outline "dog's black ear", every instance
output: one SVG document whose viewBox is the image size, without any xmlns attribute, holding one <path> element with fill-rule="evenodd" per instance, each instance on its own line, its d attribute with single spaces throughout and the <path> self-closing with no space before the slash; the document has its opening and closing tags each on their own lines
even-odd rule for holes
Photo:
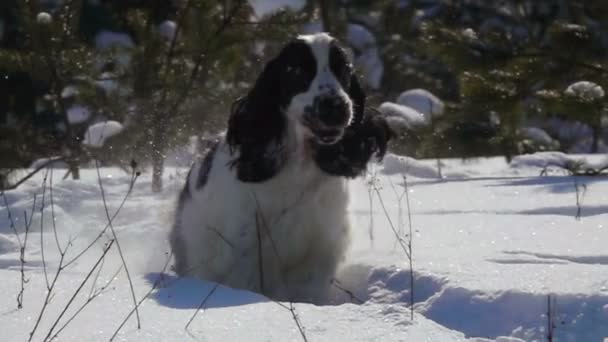
<svg viewBox="0 0 608 342">
<path fill-rule="evenodd" d="M 331 42 L 329 56 L 329 62 L 331 70 L 340 82 L 343 88 L 348 94 L 353 104 L 353 123 L 357 124 L 362 122 L 364 116 L 366 100 L 366 95 L 360 83 L 351 59 L 343 46 L 335 40 Z"/>
<path fill-rule="evenodd" d="M 280 93 L 280 76 L 282 60 L 279 56 L 268 63 L 247 95 L 237 100 L 233 105 L 228 124 L 228 129 L 226 137 L 227 142 L 232 152 L 238 151 L 238 156 L 230 162 L 231 167 L 235 167 L 237 171 L 237 177 L 244 182 L 262 182 L 274 176 L 285 162 L 285 154 L 283 141 L 286 128 L 286 119 L 281 111 Z"/>
<path fill-rule="evenodd" d="M 384 116 L 380 113 L 376 111 L 365 111 L 361 121 L 348 127 L 344 135 L 340 141 L 333 145 L 314 145 L 314 159 L 321 170 L 331 175 L 352 178 L 359 176 L 365 173 L 368 164 L 374 156 L 380 161 L 387 151 L 388 141 L 392 138 L 392 133 Z"/>
<path fill-rule="evenodd" d="M 359 82 L 358 77 L 354 71 L 351 76 L 348 92 L 350 98 L 353 104 L 353 124 L 358 124 L 362 122 L 364 117 L 365 108 L 366 100 L 366 95 L 362 87 Z"/>
</svg>

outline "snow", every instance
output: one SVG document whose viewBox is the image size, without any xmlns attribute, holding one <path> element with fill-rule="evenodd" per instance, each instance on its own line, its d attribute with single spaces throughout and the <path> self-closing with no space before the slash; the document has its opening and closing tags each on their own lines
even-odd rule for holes
<svg viewBox="0 0 608 342">
<path fill-rule="evenodd" d="M 50 162 L 49 167 L 51 164 L 56 168 L 66 168 L 67 164 L 63 161 L 59 161 L 51 162 L 51 158 L 52 159 L 57 157 L 53 157 L 49 158 L 43 158 L 37 159 L 31 163 L 30 167 L 31 169 L 35 169 L 46 164 Z"/>
<path fill-rule="evenodd" d="M 199 154 L 199 151 L 205 151 L 208 149 L 204 147 L 204 142 L 206 139 L 210 139 L 206 141 L 213 141 L 216 137 L 212 135 L 208 134 L 203 134 L 201 140 L 196 136 L 189 137 L 188 144 L 184 145 L 171 149 L 166 153 L 165 164 L 166 165 L 170 166 L 187 167 L 191 165 Z"/>
<path fill-rule="evenodd" d="M 586 81 L 580 81 L 569 85 L 565 91 L 565 94 L 572 97 L 576 97 L 586 101 L 595 101 L 601 99 L 605 96 L 605 92 L 601 86 L 592 82 Z"/>
<path fill-rule="evenodd" d="M 108 72 L 105 72 L 100 75 L 99 79 L 95 81 L 95 84 L 102 89 L 103 89 L 107 96 L 108 95 L 109 95 L 116 92 L 119 88 L 119 83 L 115 80 L 116 76 L 112 73 Z"/>
<path fill-rule="evenodd" d="M 588 153 L 592 152 L 593 142 L 593 137 L 585 137 L 576 141 L 568 150 L 568 152 L 573 153 Z M 598 148 L 597 152 L 600 153 L 604 153 L 604 154 L 608 153 L 608 146 L 602 139 L 598 143 Z"/>
<path fill-rule="evenodd" d="M 592 134 L 592 130 L 590 126 L 581 122 L 572 120 L 565 120 L 558 118 L 551 118 L 546 121 L 547 126 L 547 130 L 553 134 L 558 140 L 563 141 L 573 142 L 590 137 Z"/>
<path fill-rule="evenodd" d="M 382 171 L 385 174 L 391 175 L 396 174 L 404 174 L 413 176 L 419 178 L 439 178 L 440 176 L 437 169 L 416 160 L 414 158 L 389 154 L 385 158 L 384 163 L 384 167 Z"/>
<path fill-rule="evenodd" d="M 74 86 L 70 85 L 68 86 L 67 86 L 62 90 L 61 95 L 62 98 L 70 98 L 75 96 L 79 94 L 79 92 L 77 88 Z"/>
<path fill-rule="evenodd" d="M 355 24 L 349 24 L 347 28 L 347 40 L 356 51 L 355 58 L 355 64 L 360 67 L 363 73 L 365 82 L 374 89 L 378 89 L 380 87 L 384 69 L 377 45 L 375 37 L 368 29 L 361 25 Z"/>
<path fill-rule="evenodd" d="M 37 13 L 36 20 L 39 24 L 46 25 L 50 24 L 52 21 L 52 17 L 49 13 L 43 12 Z"/>
<path fill-rule="evenodd" d="M 107 139 L 119 133 L 123 130 L 123 125 L 120 123 L 115 121 L 109 120 L 110 121 L 101 122 L 94 124 L 90 126 L 85 134 L 85 137 L 82 144 L 92 147 L 102 147 Z"/>
<path fill-rule="evenodd" d="M 95 44 L 97 48 L 102 50 L 107 49 L 119 47 L 126 48 L 132 48 L 135 46 L 133 41 L 129 34 L 125 33 L 102 30 L 96 35 L 95 40 Z"/>
<path fill-rule="evenodd" d="M 19 246 L 18 244 L 7 237 L 3 235 L 0 235 L 0 254 L 4 254 L 16 251 L 18 250 Z"/>
<path fill-rule="evenodd" d="M 388 175 L 406 175 L 424 179 L 436 179 L 444 177 L 448 178 L 457 179 L 466 178 L 468 174 L 453 170 L 446 172 L 448 173 L 442 172 L 441 176 L 437 168 L 437 160 L 417 160 L 413 158 L 405 156 L 400 156 L 389 153 L 385 157 L 383 161 L 383 166 L 381 173 Z M 445 167 L 445 163 L 441 162 L 442 168 Z"/>
<path fill-rule="evenodd" d="M 177 25 L 175 21 L 167 20 L 162 22 L 159 26 L 159 32 L 161 36 L 165 39 L 170 42 L 174 39 L 176 31 L 177 31 Z"/>
<path fill-rule="evenodd" d="M 553 145 L 554 141 L 547 132 L 540 128 L 534 127 L 523 127 L 519 129 L 519 133 L 523 138 L 532 140 L 532 141 L 549 146 Z"/>
<path fill-rule="evenodd" d="M 426 121 L 424 115 L 412 108 L 394 103 L 388 102 L 384 102 L 379 106 L 378 110 L 385 115 L 392 129 L 397 132 L 403 129 L 414 129 L 426 126 L 428 125 L 428 121 Z"/>
<path fill-rule="evenodd" d="M 583 159 L 592 164 L 606 161 L 605 156 L 541 153 L 516 157 L 509 165 L 501 158 L 441 159 L 443 179 L 436 178 L 435 160 L 420 160 L 388 154 L 382 165 L 375 165 L 373 179 L 380 195 L 369 188 L 370 176 L 352 181 L 349 214 L 353 225 L 352 247 L 337 277 L 340 285 L 365 303 L 359 304 L 337 288 L 333 305 L 294 304 L 295 312 L 309 341 L 545 341 L 546 337 L 548 294 L 555 302 L 555 341 L 602 341 L 608 334 L 608 257 L 605 246 L 608 236 L 608 179 L 602 177 L 538 176 L 540 169 L 549 163 Z M 113 222 L 139 300 L 152 291 L 140 308 L 142 327 L 138 330 L 133 316 L 118 333 L 116 341 L 302 341 L 288 303 L 280 305 L 260 295 L 221 286 L 202 280 L 176 277 L 170 270 L 161 271 L 168 255 L 166 232 L 171 223 L 171 212 L 188 170 L 179 166 L 165 170 L 165 190 L 157 195 L 150 191 L 151 175 L 146 172 L 137 180 L 130 195 Z M 26 340 L 38 317 L 47 290 L 42 259 L 41 238 L 49 279 L 53 278 L 60 261 L 53 232 L 54 221 L 60 246 L 68 246 L 67 260 L 92 242 L 107 223 L 95 169 L 82 169 L 80 181 L 61 180 L 62 172 L 54 170 L 52 216 L 49 186 L 46 190 L 45 210 L 41 212 L 43 171 L 19 187 L 0 196 L 0 279 L 0 331 L 12 340 Z M 108 341 L 134 306 L 124 269 L 115 275 L 121 264 L 115 245 L 109 250 L 98 277 L 95 271 L 57 325 L 56 333 L 96 289 L 114 279 L 99 297 L 95 297 L 59 334 L 57 341 Z M 105 234 L 87 253 L 62 271 L 33 340 L 42 340 L 98 259 L 112 234 Z M 101 168 L 100 174 L 110 215 L 116 211 L 129 187 L 130 175 L 116 168 Z M 8 221 L 4 195 L 22 241 L 25 236 L 23 213 L 31 211 L 35 193 L 37 198 L 25 255 L 25 285 L 23 309 L 17 309 L 16 297 L 20 289 L 20 268 L 18 243 Z M 408 211 L 403 193 L 406 174 L 413 236 L 413 274 L 390 226 L 407 241 Z M 414 276 L 414 320 L 409 318 L 410 276 Z M 575 184 L 585 185 L 578 220 Z M 186 331 L 185 326 L 211 290 L 215 289 Z"/>
<path fill-rule="evenodd" d="M 523 168 L 543 168 L 547 166 L 553 165 L 564 166 L 570 163 L 575 162 L 582 161 L 582 159 L 571 155 L 566 154 L 562 152 L 540 152 L 532 154 L 517 156 L 512 159 L 511 163 L 511 167 L 518 169 Z"/>
<path fill-rule="evenodd" d="M 476 41 L 478 40 L 478 36 L 476 32 L 471 28 L 467 28 L 462 31 L 463 36 L 472 42 L 472 41 Z"/>
<path fill-rule="evenodd" d="M 412 108 L 425 115 L 425 116 L 428 121 L 432 118 L 440 116 L 444 113 L 445 105 L 441 100 L 429 91 L 422 89 L 411 89 L 400 94 L 396 102 L 399 104 Z"/>
<path fill-rule="evenodd" d="M 253 9 L 255 14 L 258 18 L 262 18 L 264 16 L 272 14 L 282 9 L 288 9 L 296 12 L 302 10 L 306 4 L 306 0 L 248 0 Z"/>
<path fill-rule="evenodd" d="M 131 57 L 127 51 L 133 49 L 135 45 L 130 35 L 125 33 L 102 30 L 95 36 L 95 45 L 98 50 L 115 50 L 116 55 L 115 56 L 116 62 L 121 66 L 125 67 L 131 62 Z"/>
<path fill-rule="evenodd" d="M 89 108 L 85 106 L 79 105 L 73 105 L 67 109 L 67 114 L 68 122 L 71 124 L 77 124 L 82 123 L 88 120 L 91 116 L 91 112 Z"/>
</svg>

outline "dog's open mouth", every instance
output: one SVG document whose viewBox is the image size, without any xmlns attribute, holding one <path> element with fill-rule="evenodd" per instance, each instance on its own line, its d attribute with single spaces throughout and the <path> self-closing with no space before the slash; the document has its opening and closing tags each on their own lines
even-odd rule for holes
<svg viewBox="0 0 608 342">
<path fill-rule="evenodd" d="M 344 129 L 336 127 L 328 127 L 320 123 L 315 123 L 315 120 L 310 119 L 310 117 L 306 116 L 303 121 L 303 124 L 309 129 L 316 139 L 320 144 L 328 145 L 335 144 L 342 137 Z"/>
<path fill-rule="evenodd" d="M 337 142 L 340 138 L 342 134 L 342 130 L 340 129 L 321 129 L 317 130 L 313 130 L 313 132 L 318 139 L 320 143 L 325 144 L 333 144 Z"/>
</svg>

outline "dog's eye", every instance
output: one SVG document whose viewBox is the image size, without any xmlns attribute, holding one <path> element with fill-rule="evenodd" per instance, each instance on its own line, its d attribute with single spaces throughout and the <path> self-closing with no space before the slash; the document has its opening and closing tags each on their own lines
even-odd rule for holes
<svg viewBox="0 0 608 342">
<path fill-rule="evenodd" d="M 302 68 L 299 66 L 288 66 L 287 68 L 287 72 L 292 75 L 296 75 L 296 76 L 301 74 L 302 72 Z"/>
<path fill-rule="evenodd" d="M 337 66 L 336 65 L 333 69 L 334 74 L 335 74 L 337 79 L 341 81 L 343 83 L 348 83 L 350 79 L 350 77 L 352 70 L 352 65 L 348 63 L 344 64 Z M 343 84 L 346 85 L 348 84 Z"/>
</svg>

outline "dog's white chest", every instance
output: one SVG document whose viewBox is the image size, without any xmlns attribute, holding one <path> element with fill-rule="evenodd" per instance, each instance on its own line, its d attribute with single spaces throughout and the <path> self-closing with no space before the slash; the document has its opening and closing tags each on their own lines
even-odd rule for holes
<svg viewBox="0 0 608 342">
<path fill-rule="evenodd" d="M 237 287 L 260 290 L 261 284 L 265 282 L 265 291 L 270 291 L 280 297 L 283 286 L 293 287 L 299 284 L 316 284 L 327 282 L 348 243 L 348 222 L 345 210 L 348 202 L 346 179 L 325 175 L 311 163 L 293 161 L 279 174 L 266 182 L 258 183 L 244 183 L 239 181 L 223 166 L 228 159 L 221 148 L 216 156 L 215 164 L 221 167 L 211 169 L 210 180 L 202 190 L 192 194 L 192 199 L 184 203 L 180 213 L 180 239 L 183 243 L 187 265 L 194 268 L 190 273 Z M 260 264 L 264 274 L 264 282 L 260 278 Z"/>
</svg>

